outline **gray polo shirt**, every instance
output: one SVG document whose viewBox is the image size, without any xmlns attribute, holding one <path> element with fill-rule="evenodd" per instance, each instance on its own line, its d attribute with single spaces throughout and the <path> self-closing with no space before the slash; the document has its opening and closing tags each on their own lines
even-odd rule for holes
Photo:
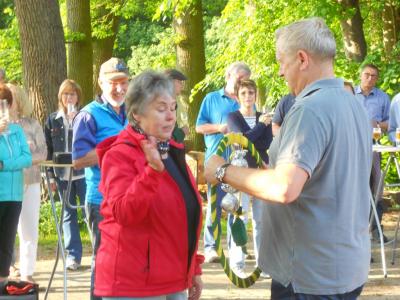
<svg viewBox="0 0 400 300">
<path fill-rule="evenodd" d="M 305 170 L 310 175 L 298 199 L 288 205 L 265 203 L 263 207 L 262 241 L 259 262 L 262 269 L 271 275 L 273 279 L 286 286 L 291 283 L 296 293 L 324 295 L 345 293 L 355 289 L 367 281 L 370 259 L 370 244 L 368 228 L 370 204 L 369 176 L 371 168 L 372 152 L 370 120 L 361 103 L 352 95 L 343 89 L 343 81 L 339 79 L 327 79 L 314 82 L 306 87 L 298 96 L 294 105 L 285 119 L 278 135 L 271 144 L 269 154 L 272 167 L 284 164 L 294 164 Z"/>
</svg>

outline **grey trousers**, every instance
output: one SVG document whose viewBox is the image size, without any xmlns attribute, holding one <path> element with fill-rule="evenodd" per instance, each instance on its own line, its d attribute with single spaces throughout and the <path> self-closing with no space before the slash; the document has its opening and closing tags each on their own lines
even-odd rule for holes
<svg viewBox="0 0 400 300">
<path fill-rule="evenodd" d="M 106 300 L 187 300 L 187 291 L 185 290 L 183 291 L 171 294 L 159 296 L 151 297 L 104 297 L 101 299 Z"/>
<path fill-rule="evenodd" d="M 381 154 L 377 152 L 373 152 L 373 157 L 371 173 L 370 180 L 370 186 L 372 194 L 377 203 L 376 206 L 377 211 L 380 222 L 381 222 L 383 213 L 382 195 L 383 193 L 384 184 L 383 183 L 378 192 L 378 188 L 379 182 L 380 180 L 382 175 L 381 166 Z M 372 225 L 372 229 L 373 231 L 376 227 L 376 223 L 375 218 L 373 218 Z M 375 195 L 376 197 L 378 199 L 375 199 Z"/>
</svg>

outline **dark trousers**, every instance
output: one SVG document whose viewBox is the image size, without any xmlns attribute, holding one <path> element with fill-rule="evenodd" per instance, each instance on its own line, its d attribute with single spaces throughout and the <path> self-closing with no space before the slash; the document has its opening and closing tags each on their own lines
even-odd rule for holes
<svg viewBox="0 0 400 300">
<path fill-rule="evenodd" d="M 85 203 L 86 209 L 86 215 L 88 218 L 88 222 L 90 227 L 92 239 L 93 255 L 92 253 L 91 278 L 91 285 L 90 300 L 100 300 L 102 298 L 94 295 L 95 273 L 95 263 L 97 251 L 100 245 L 101 237 L 100 231 L 98 225 L 104 219 L 100 213 L 100 205 L 95 204 L 87 202 Z"/>
<path fill-rule="evenodd" d="M 272 279 L 271 288 L 271 300 L 356 300 L 361 293 L 364 286 L 362 286 L 350 292 L 342 294 L 326 295 L 316 295 L 308 294 L 294 293 L 291 283 L 286 287 L 285 287 L 276 281 Z"/>
<path fill-rule="evenodd" d="M 22 202 L 18 201 L 5 201 L 0 203 L 0 277 L 8 277 L 13 254 L 14 244 L 16 236 L 19 219 L 20 214 L 22 206 Z"/>
</svg>

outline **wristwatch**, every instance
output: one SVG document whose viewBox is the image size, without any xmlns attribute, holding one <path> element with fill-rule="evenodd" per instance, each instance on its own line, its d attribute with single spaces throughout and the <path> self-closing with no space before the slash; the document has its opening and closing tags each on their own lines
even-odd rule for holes
<svg viewBox="0 0 400 300">
<path fill-rule="evenodd" d="M 226 171 L 226 169 L 232 164 L 228 163 L 226 163 L 216 169 L 215 176 L 218 181 L 222 183 L 223 183 L 223 179 L 225 175 Z"/>
</svg>

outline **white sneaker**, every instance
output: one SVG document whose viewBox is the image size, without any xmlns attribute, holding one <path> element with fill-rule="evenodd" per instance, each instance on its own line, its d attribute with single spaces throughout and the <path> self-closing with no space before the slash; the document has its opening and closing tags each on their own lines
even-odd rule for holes
<svg viewBox="0 0 400 300">
<path fill-rule="evenodd" d="M 78 270 L 80 268 L 80 264 L 73 259 L 67 259 L 66 266 L 67 270 L 74 271 Z"/>
<path fill-rule="evenodd" d="M 218 263 L 220 259 L 217 253 L 214 249 L 212 249 L 205 252 L 205 262 L 208 263 Z"/>
</svg>

